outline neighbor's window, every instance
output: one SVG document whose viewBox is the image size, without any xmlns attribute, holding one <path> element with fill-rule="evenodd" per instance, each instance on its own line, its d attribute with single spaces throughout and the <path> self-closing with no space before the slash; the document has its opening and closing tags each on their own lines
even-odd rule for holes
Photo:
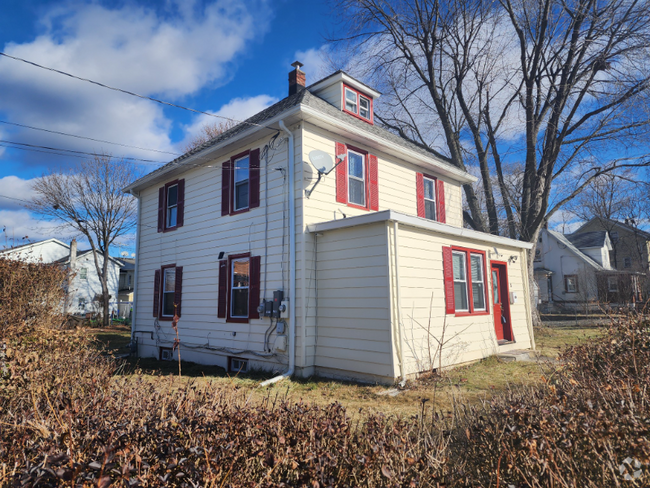
<svg viewBox="0 0 650 488">
<path fill-rule="evenodd" d="M 348 198 L 348 202 L 362 207 L 366 205 L 366 186 L 365 155 L 348 149 L 348 189 L 349 193 Z"/>
<path fill-rule="evenodd" d="M 233 318 L 247 318 L 249 315 L 248 311 L 249 299 L 250 269 L 250 262 L 249 258 L 232 259 L 231 266 L 232 266 L 231 273 L 231 305 L 230 316 Z"/>
<path fill-rule="evenodd" d="M 632 266 L 632 262 L 631 257 L 625 257 L 624 260 L 624 266 L 625 268 L 629 268 Z"/>
<path fill-rule="evenodd" d="M 81 309 L 85 309 L 86 305 L 86 299 L 82 297 L 78 299 L 78 308 Z"/>
<path fill-rule="evenodd" d="M 485 296 L 485 280 L 484 273 L 483 256 L 479 254 L 470 253 L 471 273 L 472 292 L 473 304 L 473 311 L 483 311 L 486 309 Z"/>
<path fill-rule="evenodd" d="M 425 218 L 432 220 L 436 220 L 436 197 L 435 192 L 436 184 L 436 180 L 428 177 L 423 177 L 424 198 L 425 212 Z"/>
<path fill-rule="evenodd" d="M 163 269 L 162 298 L 162 317 L 173 317 L 175 312 L 174 307 L 176 277 L 176 268 L 174 267 Z"/>
<path fill-rule="evenodd" d="M 565 275 L 564 279 L 565 283 L 565 292 L 568 293 L 577 293 L 578 291 L 578 279 L 577 275 Z"/>
<path fill-rule="evenodd" d="M 249 207 L 249 185 L 250 169 L 249 162 L 250 164 L 249 156 L 245 156 L 245 157 L 235 160 L 234 165 L 234 176 L 233 207 L 235 211 L 243 210 Z"/>
<path fill-rule="evenodd" d="M 609 276 L 607 279 L 608 291 L 611 292 L 618 292 L 618 278 L 615 276 Z"/>
<path fill-rule="evenodd" d="M 356 115 L 365 120 L 372 123 L 372 99 L 364 95 L 351 87 L 345 86 L 344 89 L 344 110 L 349 113 Z"/>
<path fill-rule="evenodd" d="M 172 228 L 177 226 L 178 210 L 178 184 L 175 184 L 167 187 L 166 202 L 166 228 Z"/>
<path fill-rule="evenodd" d="M 456 311 L 469 311 L 468 302 L 467 274 L 466 269 L 466 253 L 462 252 L 453 252 L 452 256 L 453 258 L 453 274 L 454 286 L 455 308 Z"/>
<path fill-rule="evenodd" d="M 83 267 L 80 269 L 79 275 L 80 279 L 85 280 L 87 280 L 87 268 Z"/>
</svg>

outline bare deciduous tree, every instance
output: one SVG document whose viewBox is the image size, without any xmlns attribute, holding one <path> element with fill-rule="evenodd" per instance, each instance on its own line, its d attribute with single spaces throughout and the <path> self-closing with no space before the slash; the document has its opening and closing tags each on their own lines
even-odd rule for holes
<svg viewBox="0 0 650 488">
<path fill-rule="evenodd" d="M 203 126 L 200 133 L 189 141 L 185 147 L 185 151 L 188 152 L 216 137 L 226 131 L 237 125 L 237 121 L 227 119 L 222 121 L 210 123 Z"/>
<path fill-rule="evenodd" d="M 595 178 L 609 172 L 648 165 L 646 137 L 650 123 L 647 107 L 650 79 L 650 10 L 646 1 L 624 0 L 601 2 L 594 0 L 472 0 L 461 2 L 446 0 L 334 0 L 344 35 L 332 36 L 344 49 L 357 74 L 384 81 L 382 105 L 376 117 L 382 124 L 462 169 L 477 167 L 481 175 L 480 200 L 473 185 L 464 185 L 466 201 L 465 221 L 471 228 L 536 243 L 539 232 L 552 214 L 580 193 Z M 519 188 L 513 193 L 503 169 L 506 162 L 519 162 L 523 169 Z M 529 278 L 533 282 L 533 248 L 530 255 Z M 563 179 L 567 182 L 561 194 L 553 191 Z M 500 209 L 505 216 L 506 228 L 500 223 Z M 615 143 L 620 150 L 611 151 Z"/>
<path fill-rule="evenodd" d="M 103 319 L 104 326 L 109 325 L 108 265 L 110 256 L 110 246 L 114 244 L 117 238 L 134 229 L 137 211 L 136 199 L 122 192 L 122 188 L 135 179 L 136 173 L 132 164 L 123 160 L 116 160 L 107 155 L 98 155 L 93 159 L 82 162 L 77 168 L 62 172 L 50 173 L 36 180 L 33 187 L 36 194 L 28 208 L 43 218 L 57 222 L 61 222 L 64 227 L 78 231 L 86 237 L 92 249 L 96 270 L 102 287 Z"/>
</svg>

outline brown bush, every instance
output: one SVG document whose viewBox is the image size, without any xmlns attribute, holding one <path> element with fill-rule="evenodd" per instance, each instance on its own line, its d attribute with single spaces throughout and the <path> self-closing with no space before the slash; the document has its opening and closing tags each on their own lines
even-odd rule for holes
<svg viewBox="0 0 650 488">
<path fill-rule="evenodd" d="M 458 405 L 459 414 L 448 420 L 432 415 L 426 423 L 421 418 L 401 419 L 373 416 L 352 423 L 339 403 L 324 407 L 282 401 L 272 397 L 255 404 L 241 392 L 186 384 L 181 389 L 175 378 L 167 385 L 147 381 L 142 375 L 114 376 L 117 364 L 94 351 L 82 332 L 61 330 L 38 325 L 28 307 L 42 309 L 25 300 L 12 313 L 26 330 L 11 337 L 0 382 L 0 485 L 27 486 L 85 485 L 90 486 L 296 486 L 400 486 L 548 487 L 650 486 L 650 406 L 648 400 L 650 352 L 650 324 L 633 317 L 618 324 L 602 339 L 568 350 L 562 357 L 564 367 L 548 370 L 546 384 L 536 389 L 514 389 L 479 406 Z"/>
</svg>

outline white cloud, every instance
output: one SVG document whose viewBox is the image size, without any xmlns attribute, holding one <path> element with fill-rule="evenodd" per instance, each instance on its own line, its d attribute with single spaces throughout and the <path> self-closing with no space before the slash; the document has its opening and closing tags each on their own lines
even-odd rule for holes
<svg viewBox="0 0 650 488">
<path fill-rule="evenodd" d="M 279 100 L 268 95 L 259 95 L 254 97 L 240 98 L 236 98 L 224 105 L 216 112 L 209 112 L 222 117 L 226 117 L 238 121 L 242 121 L 268 107 Z M 199 134 L 203 126 L 226 120 L 205 115 L 200 115 L 189 125 L 183 127 L 186 134 L 186 138 L 180 146 L 183 147 L 191 139 Z"/>
<path fill-rule="evenodd" d="M 33 180 L 28 180 L 20 178 L 16 176 L 7 176 L 0 179 L 0 209 L 23 209 L 25 202 L 31 200 L 34 194 L 32 188 Z"/>
<path fill-rule="evenodd" d="M 54 223 L 39 220 L 26 210 L 0 210 L 0 247 L 8 247 L 42 240 L 50 238 L 56 238 L 64 242 L 68 242 L 71 238 L 75 236 L 75 233 L 61 228 Z"/>
<path fill-rule="evenodd" d="M 328 45 L 322 45 L 322 46 L 304 51 L 296 51 L 295 56 L 295 60 L 297 60 L 304 64 L 302 70 L 306 73 L 307 85 L 314 83 L 331 73 L 330 49 Z"/>
<path fill-rule="evenodd" d="M 219 0 L 204 7 L 197 2 L 167 2 L 163 11 L 128 4 L 116 9 L 96 4 L 65 3 L 48 11 L 42 20 L 43 33 L 30 42 L 22 44 L 10 43 L 2 49 L 9 54 L 80 76 L 145 95 L 174 100 L 194 93 L 206 86 L 217 86 L 230 80 L 234 62 L 251 40 L 264 34 L 267 28 L 264 1 L 234 2 Z M 171 123 L 164 115 L 160 105 L 46 71 L 3 57 L 0 61 L 0 111 L 13 122 L 142 147 L 170 151 L 175 149 L 169 136 Z M 101 151 L 166 161 L 172 156 L 74 139 L 74 148 L 87 151 Z M 63 137 L 13 128 L 10 139 L 58 147 L 72 147 L 73 143 Z M 51 157 L 43 154 L 34 157 L 44 166 Z"/>
</svg>

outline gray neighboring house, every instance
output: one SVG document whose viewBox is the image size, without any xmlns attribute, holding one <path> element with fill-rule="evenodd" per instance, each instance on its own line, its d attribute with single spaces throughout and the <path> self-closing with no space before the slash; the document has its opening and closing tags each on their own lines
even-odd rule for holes
<svg viewBox="0 0 650 488">
<path fill-rule="evenodd" d="M 540 234 L 534 262 L 534 270 L 539 292 L 539 306 L 542 311 L 573 310 L 593 311 L 606 304 L 613 306 L 626 306 L 642 300 L 640 274 L 630 271 L 618 270 L 611 266 L 610 255 L 613 247 L 607 231 L 584 232 L 567 235 L 551 230 L 544 229 Z"/>
</svg>

